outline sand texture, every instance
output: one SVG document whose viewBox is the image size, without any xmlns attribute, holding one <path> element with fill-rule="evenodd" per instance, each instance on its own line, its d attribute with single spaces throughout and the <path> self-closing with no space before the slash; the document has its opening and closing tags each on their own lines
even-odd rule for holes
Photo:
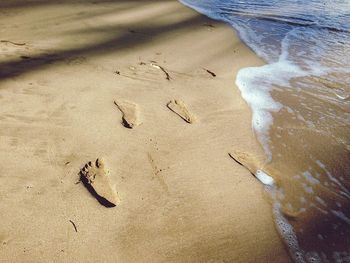
<svg viewBox="0 0 350 263">
<path fill-rule="evenodd" d="M 33 1 L 1 0 L 0 5 L 0 186 L 0 262 L 245 262 L 291 262 L 275 228 L 270 205 L 262 185 L 248 170 L 232 160 L 228 154 L 235 152 L 248 153 L 259 159 L 262 153 L 251 129 L 251 113 L 234 85 L 236 72 L 242 67 L 264 64 L 237 37 L 230 27 L 206 18 L 174 1 L 159 1 L 143 0 L 127 1 L 37 0 Z M 166 103 L 178 98 L 183 99 L 186 108 L 169 110 Z M 86 187 L 90 187 L 101 197 L 116 205 L 112 207 L 103 206 Z M 191 113 L 198 121 L 190 125 L 183 120 L 192 121 Z M 85 185 L 80 180 L 81 175 L 86 180 Z"/>
</svg>

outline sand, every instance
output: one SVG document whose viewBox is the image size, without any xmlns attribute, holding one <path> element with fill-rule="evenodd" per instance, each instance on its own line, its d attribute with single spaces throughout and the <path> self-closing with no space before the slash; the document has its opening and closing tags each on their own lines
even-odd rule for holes
<svg viewBox="0 0 350 263">
<path fill-rule="evenodd" d="M 263 156 L 252 131 L 250 110 L 234 85 L 236 73 L 241 67 L 263 64 L 240 40 L 229 26 L 210 20 L 174 1 L 73 1 L 18 1 L 2 0 L 0 4 L 0 185 L 0 209 L 1 213 L 0 236 L 0 262 L 289 262 L 288 254 L 274 226 L 270 204 L 262 185 L 248 170 L 234 161 L 228 154 L 234 152 L 246 153 L 258 160 Z M 80 169 L 87 163 L 101 158 L 108 164 L 108 183 L 103 182 L 101 187 L 112 187 L 119 199 L 115 207 L 104 207 L 80 181 Z M 182 101 L 186 112 L 196 119 L 189 124 L 167 107 L 168 102 Z M 128 102 L 135 106 L 127 109 L 129 120 L 138 122 L 131 129 L 123 125 L 126 114 L 118 105 L 118 101 Z"/>
</svg>

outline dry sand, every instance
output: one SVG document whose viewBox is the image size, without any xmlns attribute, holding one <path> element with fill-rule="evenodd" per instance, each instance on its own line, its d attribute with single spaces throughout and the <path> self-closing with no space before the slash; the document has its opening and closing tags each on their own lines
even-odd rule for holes
<svg viewBox="0 0 350 263">
<path fill-rule="evenodd" d="M 232 160 L 227 153 L 234 151 L 261 156 L 260 148 L 252 132 L 250 111 L 234 86 L 235 76 L 240 67 L 263 64 L 237 37 L 230 27 L 210 20 L 174 1 L 52 1 L 48 0 L 24 1 L 2 0 L 0 4 L 0 207 L 1 214 L 0 235 L 0 262 L 289 262 L 288 255 L 275 229 L 270 205 L 262 186 L 247 170 Z M 79 180 L 79 172 L 88 161 L 94 162 L 98 158 L 104 158 L 110 184 L 117 193 L 118 205 L 109 209 L 101 205 Z M 168 108 L 167 103 L 175 100 L 183 101 L 184 110 L 196 119 L 189 124 Z M 124 113 L 115 105 L 120 101 L 126 101 L 134 105 Z M 138 123 L 127 129 L 122 116 Z"/>
</svg>

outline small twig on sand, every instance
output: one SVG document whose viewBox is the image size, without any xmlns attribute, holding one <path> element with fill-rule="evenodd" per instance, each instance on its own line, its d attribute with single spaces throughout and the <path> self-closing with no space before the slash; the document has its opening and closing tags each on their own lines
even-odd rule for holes
<svg viewBox="0 0 350 263">
<path fill-rule="evenodd" d="M 25 43 L 18 43 L 7 40 L 0 40 L 0 42 L 5 43 L 9 43 L 15 45 L 22 46 L 27 44 Z"/>
<path fill-rule="evenodd" d="M 203 68 L 205 70 L 207 70 L 205 71 L 214 77 L 216 77 L 216 74 L 213 72 L 207 69 Z"/>
<path fill-rule="evenodd" d="M 77 228 L 75 224 L 72 220 L 69 220 L 69 222 L 73 225 L 75 232 L 79 232 L 77 230 Z"/>
<path fill-rule="evenodd" d="M 169 82 L 171 78 L 169 74 L 163 67 L 159 65 L 154 63 L 155 62 L 151 62 L 151 63 L 150 65 L 163 71 L 166 76 L 166 78 Z"/>
</svg>

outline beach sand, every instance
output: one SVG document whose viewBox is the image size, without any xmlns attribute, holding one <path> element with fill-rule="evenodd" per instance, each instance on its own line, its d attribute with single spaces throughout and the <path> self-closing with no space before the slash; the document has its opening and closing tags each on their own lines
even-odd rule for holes
<svg viewBox="0 0 350 263">
<path fill-rule="evenodd" d="M 0 172 L 0 209 L 1 213 L 0 236 L 0 262 L 290 262 L 287 252 L 274 226 L 270 203 L 261 183 L 245 168 L 234 161 L 228 154 L 234 152 L 252 159 L 257 163 L 265 157 L 251 129 L 251 113 L 234 84 L 237 71 L 244 67 L 264 64 L 238 38 L 231 27 L 208 19 L 175 1 L 73 1 L 4 1 L 0 2 Z M 96 193 L 107 199 L 112 198 L 116 206 L 106 208 L 96 197 Z M 83 173 L 88 182 L 81 182 L 81 170 L 86 163 L 88 170 Z M 85 186 L 97 186 L 93 195 Z M 104 160 L 102 169 L 97 159 Z"/>
</svg>

